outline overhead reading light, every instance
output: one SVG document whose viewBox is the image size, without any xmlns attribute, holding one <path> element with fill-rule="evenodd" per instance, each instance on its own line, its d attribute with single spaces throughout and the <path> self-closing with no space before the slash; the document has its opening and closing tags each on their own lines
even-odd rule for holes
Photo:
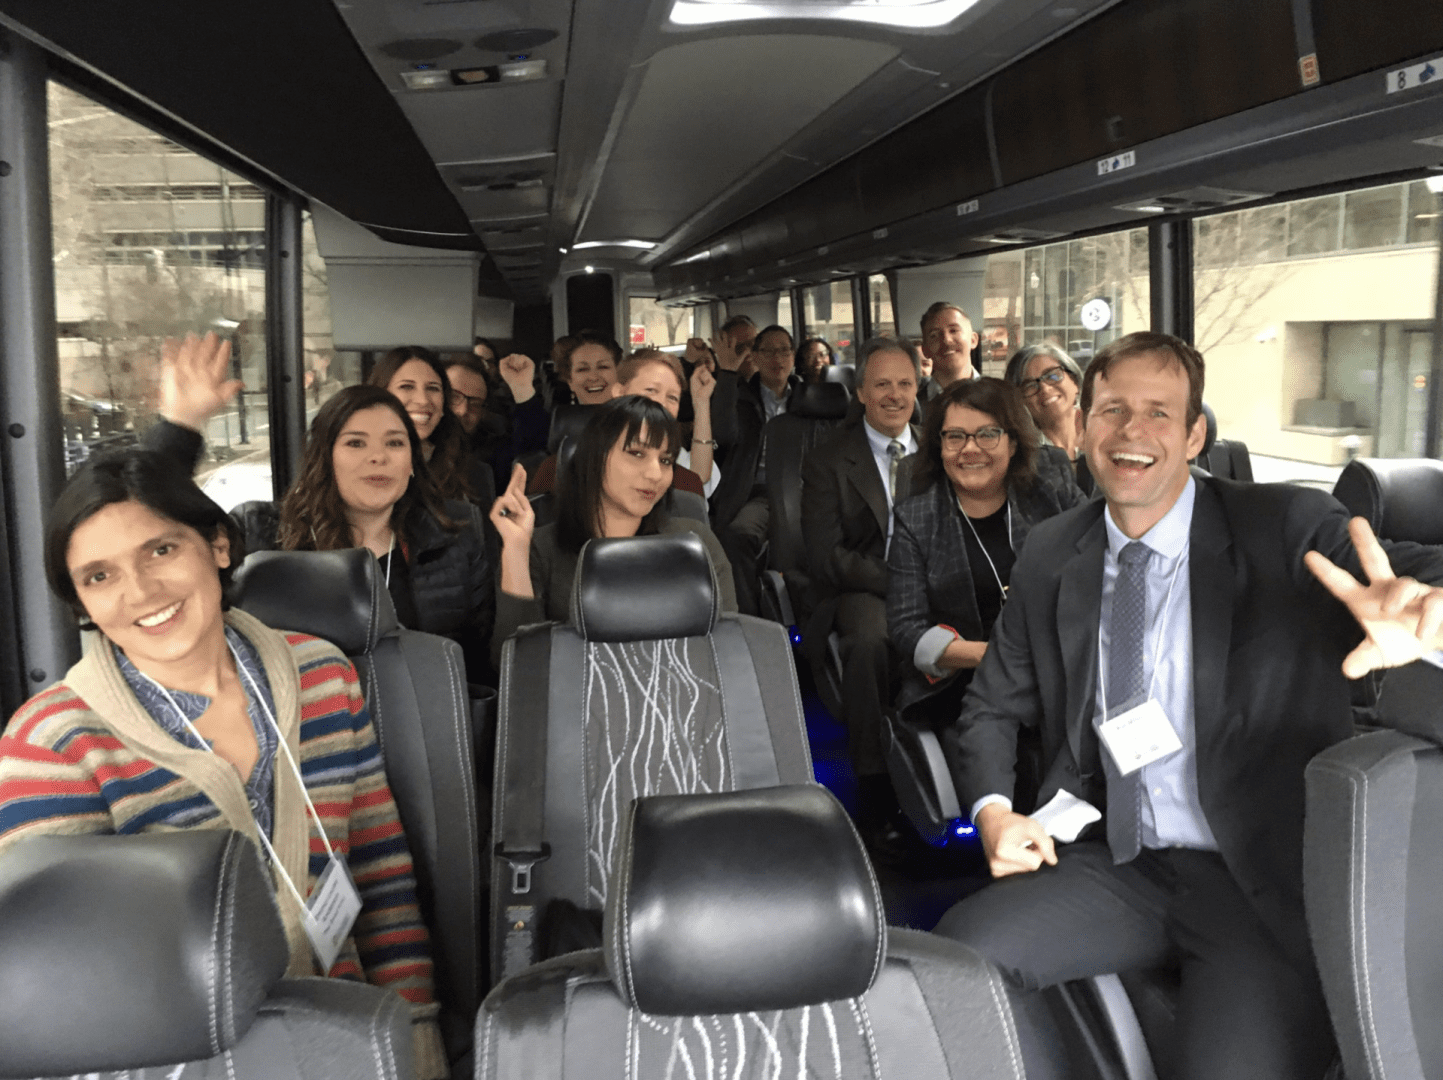
<svg viewBox="0 0 1443 1080">
<path fill-rule="evenodd" d="M 851 21 L 909 29 L 924 29 L 946 25 L 975 5 L 979 0 L 675 0 L 669 19 L 675 25 L 694 26 L 767 19 L 809 19 Z"/>
<path fill-rule="evenodd" d="M 635 239 L 622 239 L 620 240 L 588 241 L 576 243 L 572 246 L 573 250 L 579 250 L 604 247 L 621 247 L 645 250 L 652 250 L 657 243 Z"/>
<path fill-rule="evenodd" d="M 1438 175 L 1425 178 L 1425 185 L 1430 192 L 1436 194 L 1443 194 L 1443 175 Z"/>
</svg>

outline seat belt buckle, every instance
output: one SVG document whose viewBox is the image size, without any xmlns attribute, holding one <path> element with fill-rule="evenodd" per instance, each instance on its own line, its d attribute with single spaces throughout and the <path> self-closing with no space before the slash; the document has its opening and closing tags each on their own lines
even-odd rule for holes
<svg viewBox="0 0 1443 1080">
<path fill-rule="evenodd" d="M 529 851 L 511 852 L 504 850 L 504 845 L 498 843 L 494 852 L 500 857 L 505 860 L 511 871 L 511 886 L 510 891 L 512 895 L 524 895 L 530 892 L 532 884 L 532 873 L 534 866 L 550 857 L 550 845 L 542 841 L 539 851 Z"/>
</svg>

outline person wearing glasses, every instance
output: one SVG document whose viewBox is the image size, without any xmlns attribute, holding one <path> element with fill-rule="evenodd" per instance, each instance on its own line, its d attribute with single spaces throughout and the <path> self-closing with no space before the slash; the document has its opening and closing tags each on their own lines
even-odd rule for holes
<svg viewBox="0 0 1443 1080">
<path fill-rule="evenodd" d="M 1027 408 L 1043 437 L 1043 444 L 1058 447 L 1074 462 L 1081 458 L 1081 415 L 1077 405 L 1082 376 L 1081 367 L 1064 351 L 1050 342 L 1023 347 L 1009 359 L 1005 374 L 1006 380 L 1021 389 Z"/>
<path fill-rule="evenodd" d="M 1004 604 L 1016 556 L 1035 523 L 1086 501 L 1061 453 L 1043 446 L 1019 388 L 996 378 L 956 381 L 930 404 L 912 471 L 911 495 L 897 504 L 887 562 L 887 622 L 889 639 L 908 662 L 896 708 L 905 719 L 929 725 L 955 721 L 965 689 L 987 649 L 988 638 Z"/>
</svg>

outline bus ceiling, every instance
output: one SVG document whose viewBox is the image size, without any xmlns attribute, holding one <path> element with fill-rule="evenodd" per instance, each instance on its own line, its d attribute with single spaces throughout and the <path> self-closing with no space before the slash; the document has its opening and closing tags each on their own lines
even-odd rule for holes
<svg viewBox="0 0 1443 1080">
<path fill-rule="evenodd" d="M 927 263 L 1174 214 L 1201 212 L 1334 182 L 1419 171 L 1443 163 L 1439 82 L 1387 93 L 1384 71 L 1443 50 L 1443 6 L 1415 0 L 1012 0 L 651 0 L 381 0 L 372 3 L 268 0 L 213 9 L 170 0 L 119 6 L 0 0 L 0 20 L 46 47 L 60 77 L 246 169 L 259 181 L 313 198 L 395 245 L 485 252 L 476 275 L 480 290 L 539 304 L 573 252 L 652 272 L 665 297 L 733 296 L 825 280 L 830 273 Z"/>
</svg>

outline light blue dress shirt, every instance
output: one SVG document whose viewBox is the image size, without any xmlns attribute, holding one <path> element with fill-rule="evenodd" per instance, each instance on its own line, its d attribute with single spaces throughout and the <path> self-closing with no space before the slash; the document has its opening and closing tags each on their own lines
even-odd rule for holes
<svg viewBox="0 0 1443 1080">
<path fill-rule="evenodd" d="M 1156 848 L 1176 846 L 1217 851 L 1217 843 L 1203 813 L 1198 792 L 1194 699 L 1189 544 L 1197 482 L 1191 478 L 1169 512 L 1138 540 L 1152 550 L 1146 568 L 1146 620 L 1144 634 L 1144 674 L 1151 696 L 1159 702 L 1182 743 L 1182 749 L 1141 769 L 1142 799 L 1141 808 L 1142 846 Z M 1109 671 L 1109 634 L 1112 600 L 1118 575 L 1118 553 L 1130 540 L 1115 523 L 1109 510 L 1103 512 L 1107 533 L 1101 606 L 1098 672 Z M 1094 717 L 1099 723 L 1103 717 L 1103 687 L 1099 681 Z"/>
</svg>

